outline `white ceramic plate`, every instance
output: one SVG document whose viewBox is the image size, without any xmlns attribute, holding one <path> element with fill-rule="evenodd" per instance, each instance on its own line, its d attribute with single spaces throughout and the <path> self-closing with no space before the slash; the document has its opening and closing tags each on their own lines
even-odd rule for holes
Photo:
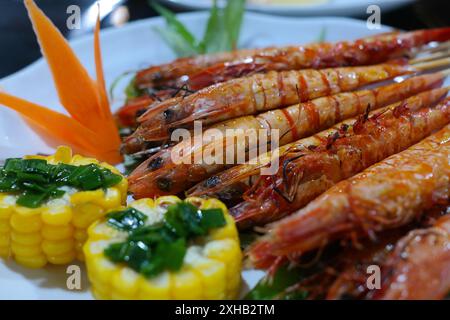
<svg viewBox="0 0 450 320">
<path fill-rule="evenodd" d="M 401 7 L 414 1 L 415 0 L 247 0 L 247 8 L 250 10 L 266 13 L 293 16 L 323 16 L 327 15 L 340 16 L 364 16 L 369 5 L 377 5 L 385 12 Z M 164 3 L 187 9 L 206 9 L 210 8 L 213 0 L 159 0 Z M 219 4 L 223 3 L 227 0 L 219 0 Z"/>
<path fill-rule="evenodd" d="M 365 22 L 344 18 L 311 18 L 297 19 L 273 17 L 251 13 L 247 13 L 245 18 L 241 40 L 241 46 L 256 47 L 314 42 L 325 28 L 327 41 L 333 41 L 358 38 L 375 33 L 367 29 Z M 169 61 L 174 58 L 173 53 L 160 38 L 153 28 L 164 23 L 159 17 L 129 24 L 122 28 L 102 31 L 101 37 L 105 72 L 108 85 L 123 72 L 140 68 L 148 64 L 156 64 Z M 42 270 L 27 270 L 10 261 L 6 262 L 0 259 L 0 299 L 92 299 L 83 267 L 82 270 L 82 291 L 71 291 L 67 289 L 66 281 L 68 276 L 64 267 L 50 266 Z M 0 81 L 0 87 L 10 93 L 62 112 L 63 110 L 57 98 L 49 71 L 45 62 L 41 59 L 23 70 Z M 0 160 L 9 157 L 20 157 L 26 154 L 52 151 L 26 124 L 22 119 L 13 112 L 0 107 Z M 93 37 L 83 37 L 72 42 L 73 47 L 87 69 L 94 75 L 93 52 Z M 179 16 L 195 34 L 202 33 L 207 17 L 206 13 L 192 13 Z M 244 290 L 253 286 L 263 273 L 254 271 L 247 271 L 242 274 L 245 282 Z M 121 105 L 119 92 L 115 106 Z M 386 26 L 377 32 L 390 31 Z"/>
</svg>

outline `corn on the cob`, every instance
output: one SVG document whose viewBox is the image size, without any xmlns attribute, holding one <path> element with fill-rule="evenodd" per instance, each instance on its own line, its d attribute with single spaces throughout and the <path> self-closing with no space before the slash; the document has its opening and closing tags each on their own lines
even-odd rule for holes
<svg viewBox="0 0 450 320">
<path fill-rule="evenodd" d="M 163 271 L 154 277 L 147 277 L 132 269 L 124 263 L 114 263 L 105 254 L 105 249 L 112 244 L 119 242 L 127 238 L 127 232 L 118 230 L 109 224 L 107 219 L 95 223 L 88 229 L 88 240 L 84 246 L 88 275 L 91 282 L 94 296 L 100 299 L 232 299 L 238 296 L 240 288 L 242 254 L 240 248 L 238 234 L 233 219 L 228 213 L 226 206 L 216 199 L 189 198 L 184 201 L 193 204 L 200 209 L 208 209 L 217 208 L 222 210 L 226 224 L 222 227 L 210 230 L 206 236 L 199 237 L 189 243 L 181 268 L 177 271 Z M 180 203 L 180 199 L 174 196 L 165 196 L 155 199 L 143 199 L 133 202 L 130 207 L 135 208 L 148 217 L 146 225 L 155 223 L 164 219 L 168 205 Z"/>
<path fill-rule="evenodd" d="M 104 190 L 82 191 L 73 190 L 65 194 L 62 198 L 52 199 L 35 208 L 24 207 L 16 203 L 17 196 L 12 193 L 0 193 L 0 257 L 12 258 L 21 265 L 33 268 L 40 268 L 48 264 L 66 264 L 76 259 L 83 260 L 82 247 L 87 238 L 87 228 L 96 220 L 104 216 L 108 210 L 119 207 L 126 202 L 127 190 L 127 181 L 123 177 L 120 182 L 115 185 Z M 66 147 L 59 147 L 55 154 L 47 157 L 39 156 L 29 156 L 25 159 L 41 159 L 46 160 L 48 164 L 69 164 L 75 166 L 90 164 L 97 164 L 101 167 L 109 169 L 112 173 L 119 174 L 117 169 L 105 163 L 99 163 L 97 160 L 76 155 L 72 157 L 72 151 Z"/>
</svg>

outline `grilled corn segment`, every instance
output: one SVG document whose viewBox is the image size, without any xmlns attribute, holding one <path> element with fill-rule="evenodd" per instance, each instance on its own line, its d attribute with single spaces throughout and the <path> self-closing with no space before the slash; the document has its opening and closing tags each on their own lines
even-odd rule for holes
<svg viewBox="0 0 450 320">
<path fill-rule="evenodd" d="M 0 193 L 0 257 L 15 259 L 19 264 L 32 268 L 40 268 L 48 264 L 66 264 L 76 259 L 83 260 L 82 247 L 87 238 L 87 228 L 96 220 L 104 216 L 108 210 L 119 207 L 126 202 L 127 190 L 127 181 L 123 177 L 120 182 L 115 185 L 104 190 L 100 189 L 87 191 L 67 190 L 64 196 L 50 200 L 35 208 L 22 206 L 16 203 L 18 197 L 13 193 Z M 29 156 L 24 159 L 41 159 L 52 165 L 65 164 L 76 166 L 91 164 L 96 164 L 103 168 L 109 169 L 113 174 L 119 174 L 117 169 L 105 163 L 100 164 L 97 160 L 76 155 L 72 156 L 71 150 L 66 147 L 59 147 L 55 154 L 47 157 L 37 156 Z"/>
<path fill-rule="evenodd" d="M 128 234 L 111 226 L 107 218 L 92 225 L 88 231 L 88 240 L 84 246 L 88 275 L 91 282 L 94 296 L 99 299 L 235 299 L 240 291 L 242 254 L 240 248 L 238 235 L 233 218 L 229 215 L 226 206 L 218 200 L 212 199 L 188 198 L 185 202 L 193 204 L 200 209 L 221 209 L 225 221 L 222 227 L 210 230 L 207 235 L 196 238 L 188 243 L 186 252 L 180 269 L 176 271 L 165 270 L 154 276 L 148 277 L 134 270 L 125 263 L 114 262 L 105 255 L 105 249 L 115 243 L 121 242 L 127 238 Z M 138 210 L 148 217 L 146 224 L 153 224 L 163 220 L 169 207 L 178 203 L 183 202 L 176 196 L 165 196 L 155 199 L 142 199 L 134 202 L 129 206 Z"/>
</svg>

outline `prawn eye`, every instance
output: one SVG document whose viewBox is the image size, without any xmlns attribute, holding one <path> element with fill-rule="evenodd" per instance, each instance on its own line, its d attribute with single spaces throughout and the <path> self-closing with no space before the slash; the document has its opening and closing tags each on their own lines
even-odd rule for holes
<svg viewBox="0 0 450 320">
<path fill-rule="evenodd" d="M 347 132 L 349 128 L 349 125 L 347 124 L 342 124 L 341 129 L 343 132 Z"/>
<path fill-rule="evenodd" d="M 135 114 L 136 118 L 138 118 L 142 116 L 142 115 L 146 113 L 147 109 L 144 108 L 142 109 L 137 110 Z"/>
<path fill-rule="evenodd" d="M 151 170 L 156 170 L 162 167 L 163 163 L 163 159 L 161 157 L 157 157 L 149 162 L 148 167 Z"/>
<path fill-rule="evenodd" d="M 163 116 L 165 120 L 166 122 L 167 120 L 167 122 L 172 120 L 175 114 L 171 109 L 168 109 L 163 112 Z"/>
<path fill-rule="evenodd" d="M 221 181 L 220 177 L 216 176 L 212 176 L 205 181 L 204 186 L 207 188 L 211 188 L 217 186 Z"/>
<path fill-rule="evenodd" d="M 166 178 L 158 178 L 156 181 L 156 183 L 158 187 L 161 191 L 169 192 L 171 190 L 172 186 L 172 182 L 170 179 Z"/>
</svg>

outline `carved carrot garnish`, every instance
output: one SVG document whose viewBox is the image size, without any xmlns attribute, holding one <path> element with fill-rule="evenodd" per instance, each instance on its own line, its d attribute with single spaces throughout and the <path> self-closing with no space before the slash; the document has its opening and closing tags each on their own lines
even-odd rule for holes
<svg viewBox="0 0 450 320">
<path fill-rule="evenodd" d="M 119 152 L 120 144 L 120 137 L 112 116 L 106 91 L 101 56 L 99 35 L 100 29 L 99 20 L 95 29 L 94 44 L 96 72 L 96 80 L 92 79 L 60 32 L 46 16 L 36 5 L 33 0 L 24 0 L 43 54 L 47 61 L 51 71 L 60 102 L 70 115 L 65 115 L 16 97 L 0 92 L 0 104 L 14 110 L 19 113 L 42 130 L 38 133 L 46 140 L 51 140 L 69 145 L 78 152 L 115 164 L 121 161 L 121 156 Z"/>
</svg>

